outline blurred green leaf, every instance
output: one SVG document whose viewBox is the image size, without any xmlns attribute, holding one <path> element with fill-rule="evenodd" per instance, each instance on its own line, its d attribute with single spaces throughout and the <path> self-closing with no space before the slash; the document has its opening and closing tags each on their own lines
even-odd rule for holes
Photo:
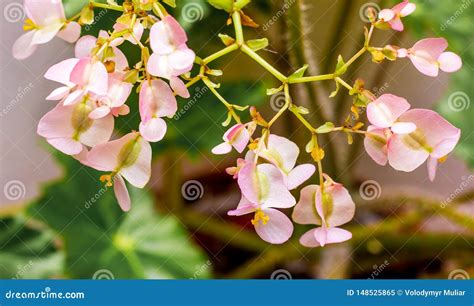
<svg viewBox="0 0 474 306">
<path fill-rule="evenodd" d="M 0 253 L 0 278 L 27 279 L 49 278 L 61 275 L 64 261 L 64 253 L 56 251 L 53 245 L 54 236 L 52 231 L 42 228 L 38 230 L 34 228 L 21 217 L 0 219 L 0 247 L 2 251 Z"/>
<path fill-rule="evenodd" d="M 112 191 L 103 186 L 98 180 L 100 173 L 84 166 L 68 156 L 59 156 L 58 159 L 65 168 L 65 181 L 52 184 L 45 188 L 44 196 L 28 208 L 29 213 L 48 225 L 63 237 L 66 256 L 66 275 L 73 278 L 111 277 L 120 278 L 185 278 L 196 277 L 196 271 L 200 271 L 198 278 L 207 278 L 210 273 L 209 265 L 205 256 L 194 244 L 187 233 L 173 216 L 163 216 L 153 211 L 153 201 L 145 191 L 131 189 L 131 194 L 133 207 L 129 213 L 121 213 Z"/>
</svg>

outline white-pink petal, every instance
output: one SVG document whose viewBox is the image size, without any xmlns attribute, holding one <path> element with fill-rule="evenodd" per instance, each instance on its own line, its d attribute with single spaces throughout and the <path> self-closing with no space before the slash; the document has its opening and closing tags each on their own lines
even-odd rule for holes
<svg viewBox="0 0 474 306">
<path fill-rule="evenodd" d="M 275 209 L 268 208 L 263 210 L 264 214 L 270 218 L 266 224 L 259 222 L 255 225 L 255 229 L 258 235 L 265 241 L 274 244 L 281 244 L 287 241 L 291 236 L 293 232 L 293 225 L 290 219 L 283 213 Z"/>
</svg>

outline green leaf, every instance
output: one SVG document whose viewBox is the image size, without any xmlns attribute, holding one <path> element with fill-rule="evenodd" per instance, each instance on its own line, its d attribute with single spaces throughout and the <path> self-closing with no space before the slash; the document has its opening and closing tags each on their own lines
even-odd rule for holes
<svg viewBox="0 0 474 306">
<path fill-rule="evenodd" d="M 306 71 L 308 67 L 308 64 L 305 64 L 305 65 L 297 70 L 292 74 L 289 77 L 289 79 L 299 78 L 303 76 Z"/>
<path fill-rule="evenodd" d="M 36 279 L 56 277 L 61 275 L 64 259 L 64 254 L 55 250 L 53 243 L 55 234 L 50 230 L 43 228 L 39 230 L 34 228 L 31 223 L 27 223 L 25 219 L 21 216 L 14 218 L 0 219 L 0 243 L 2 250 L 0 253 L 0 277 L 4 279 Z"/>
<path fill-rule="evenodd" d="M 126 214 L 120 210 L 111 188 L 104 187 L 98 180 L 100 173 L 82 165 L 70 157 L 61 155 L 58 158 L 64 166 L 66 181 L 52 184 L 45 188 L 43 197 L 28 207 L 30 215 L 45 223 L 62 236 L 66 255 L 66 274 L 73 278 L 91 278 L 98 271 L 104 271 L 116 278 L 191 278 L 202 267 L 207 265 L 207 260 L 203 253 L 195 246 L 187 232 L 172 215 L 161 215 L 154 211 L 152 198 L 142 190 L 131 188 L 132 210 Z M 198 275 L 204 279 L 210 275 L 210 268 Z"/>
<path fill-rule="evenodd" d="M 267 47 L 269 43 L 267 38 L 263 38 L 259 39 L 256 39 L 247 41 L 246 43 L 253 51 L 257 51 L 263 49 Z"/>
<path fill-rule="evenodd" d="M 339 55 L 337 61 L 337 63 L 335 73 L 336 76 L 344 74 L 347 70 L 347 67 L 343 65 L 345 65 L 345 63 L 341 55 Z"/>
<path fill-rule="evenodd" d="M 73 16 L 77 14 L 86 6 L 91 2 L 88 0 L 63 0 L 63 5 L 65 12 L 67 18 L 71 18 Z M 105 3 L 107 2 L 103 0 L 99 0 L 96 2 Z"/>
<path fill-rule="evenodd" d="M 209 4 L 218 9 L 224 10 L 230 13 L 233 9 L 233 0 L 207 0 Z"/>
<path fill-rule="evenodd" d="M 331 122 L 326 122 L 326 123 L 322 125 L 316 129 L 316 132 L 320 134 L 324 133 L 328 133 L 334 130 L 334 124 Z"/>
<path fill-rule="evenodd" d="M 222 33 L 218 34 L 219 37 L 226 47 L 227 46 L 228 46 L 234 43 L 235 41 L 236 40 L 232 37 L 226 34 L 223 34 Z"/>
<path fill-rule="evenodd" d="M 270 88 L 266 90 L 266 94 L 268 95 L 272 95 L 282 91 L 284 87 L 284 85 L 279 86 L 281 87 L 274 88 Z"/>
<path fill-rule="evenodd" d="M 329 97 L 330 98 L 332 98 L 336 96 L 340 89 L 340 85 L 339 82 L 335 82 L 335 85 L 336 87 L 334 91 L 332 91 Z"/>
</svg>

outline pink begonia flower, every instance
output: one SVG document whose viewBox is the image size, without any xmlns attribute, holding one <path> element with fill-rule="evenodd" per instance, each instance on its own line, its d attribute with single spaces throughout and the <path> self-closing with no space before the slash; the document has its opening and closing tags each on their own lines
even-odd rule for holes
<svg viewBox="0 0 474 306">
<path fill-rule="evenodd" d="M 251 162 L 247 162 L 239 172 L 238 181 L 239 186 L 242 192 L 242 198 L 236 209 L 228 212 L 229 216 L 239 216 L 251 213 L 255 213 L 252 222 L 258 235 L 264 240 L 273 244 L 279 244 L 283 243 L 289 239 L 293 232 L 293 225 L 290 219 L 284 214 L 273 208 L 289 208 L 294 206 L 296 201 L 286 187 L 283 177 L 280 170 L 272 164 L 264 164 L 256 165 Z"/>
<path fill-rule="evenodd" d="M 80 38 L 77 42 L 75 46 L 75 57 L 80 59 L 81 58 L 85 58 L 93 56 L 92 52 L 97 46 L 97 38 L 91 35 L 87 35 Z M 105 58 L 106 61 L 111 61 L 115 63 L 115 72 L 122 72 L 129 67 L 128 61 L 124 53 L 116 46 L 121 45 L 122 41 L 116 39 L 111 41 L 109 45 L 113 52 L 113 56 Z M 99 33 L 99 39 L 107 39 L 111 36 L 105 31 L 101 30 Z M 103 50 L 99 49 L 100 52 L 94 55 L 100 58 L 103 58 Z"/>
<path fill-rule="evenodd" d="M 132 132 L 119 139 L 95 146 L 90 151 L 87 156 L 87 165 L 97 170 L 111 172 L 111 174 L 104 177 L 109 187 L 113 183 L 116 197 L 122 210 L 127 211 L 131 208 L 130 196 L 123 178 L 125 178 L 129 183 L 138 188 L 142 188 L 148 183 L 151 173 L 151 160 L 152 154 L 150 144 L 137 132 Z"/>
<path fill-rule="evenodd" d="M 66 154 L 71 155 L 76 155 L 81 153 L 85 146 L 93 147 L 99 144 L 107 142 L 109 140 L 114 128 L 114 118 L 110 115 L 97 120 L 93 120 L 89 118 L 89 113 L 95 108 L 91 101 L 85 100 L 79 104 L 65 106 L 60 102 L 57 106 L 42 117 L 39 122 L 37 132 L 41 136 L 45 137 L 48 142 L 57 149 Z"/>
<path fill-rule="evenodd" d="M 124 115 L 129 114 L 129 107 L 125 103 L 130 95 L 133 88 L 133 84 L 123 81 L 123 75 L 119 73 L 111 73 L 108 77 L 108 90 L 106 96 L 99 96 L 94 98 L 97 108 L 92 111 L 89 115 L 90 118 L 95 119 L 101 118 L 111 113 L 115 116 Z"/>
<path fill-rule="evenodd" d="M 307 247 L 315 247 L 322 246 L 333 243 L 339 243 L 351 239 L 352 235 L 349 231 L 337 227 L 348 222 L 353 218 L 355 211 L 355 205 L 347 189 L 340 184 L 330 181 L 324 182 L 324 195 L 319 185 L 311 185 L 304 187 L 301 191 L 300 199 L 293 210 L 292 218 L 296 223 L 322 225 L 320 227 L 310 230 L 301 236 L 300 243 Z"/>
<path fill-rule="evenodd" d="M 416 9 L 416 5 L 413 3 L 411 3 L 407 0 L 406 0 L 398 4 L 391 9 L 384 9 L 379 12 L 379 19 L 383 20 L 383 21 L 388 23 L 393 30 L 400 31 L 404 31 L 404 26 L 401 20 L 401 17 L 405 17 L 411 14 Z"/>
<path fill-rule="evenodd" d="M 212 149 L 212 153 L 217 155 L 228 154 L 231 150 L 233 146 L 237 152 L 242 153 L 246 148 L 251 136 L 248 130 L 244 124 L 236 124 L 230 128 L 226 131 L 223 137 L 224 142 L 218 145 Z"/>
<path fill-rule="evenodd" d="M 108 73 L 103 63 L 92 58 L 84 58 L 80 59 L 69 59 L 52 66 L 45 74 L 45 78 L 64 84 L 65 86 L 59 88 L 54 91 L 46 98 L 50 100 L 63 100 L 64 105 L 71 105 L 77 103 L 90 94 L 94 94 L 98 96 L 104 96 L 107 94 L 108 84 Z"/>
<path fill-rule="evenodd" d="M 129 34 L 124 34 L 122 40 L 124 39 L 135 45 L 141 40 L 144 31 L 144 27 L 143 26 L 140 22 L 136 21 L 133 27 L 133 35 Z M 125 23 L 116 22 L 113 27 L 116 33 L 127 29 L 130 29 L 130 25 L 124 24 Z"/>
<path fill-rule="evenodd" d="M 416 126 L 414 123 L 402 122 L 397 121 L 400 116 L 408 110 L 411 106 L 404 98 L 389 94 L 385 94 L 368 104 L 367 109 L 367 118 L 372 125 L 378 128 L 390 128 L 393 133 L 397 133 L 404 134 L 409 133 L 415 130 Z"/>
<path fill-rule="evenodd" d="M 435 77 L 438 75 L 440 69 L 445 72 L 451 73 L 459 70 L 462 66 L 462 60 L 458 55 L 452 52 L 443 52 L 447 49 L 448 45 L 447 41 L 443 38 L 429 38 L 418 41 L 411 49 L 399 49 L 397 52 L 397 56 L 401 58 L 408 57 L 416 68 L 418 70 L 422 73 L 428 76 Z"/>
<path fill-rule="evenodd" d="M 415 170 L 428 159 L 428 171 L 430 180 L 434 181 L 438 161 L 448 155 L 453 150 L 460 138 L 461 130 L 455 127 L 437 113 L 431 110 L 423 109 L 413 109 L 400 116 L 399 122 L 410 122 L 415 124 L 417 128 L 414 132 L 407 134 L 393 134 L 390 138 L 388 145 L 388 160 L 391 166 L 397 170 L 408 172 Z"/>
<path fill-rule="evenodd" d="M 364 143 L 365 148 L 370 157 L 379 165 L 384 165 L 388 162 L 394 169 L 407 172 L 415 170 L 429 157 L 428 165 L 429 179 L 434 181 L 438 160 L 443 158 L 453 150 L 460 137 L 460 130 L 451 124 L 434 111 L 422 109 L 409 110 L 410 104 L 403 98 L 389 94 L 385 94 L 367 106 L 367 117 L 371 124 L 368 128 Z"/>
<path fill-rule="evenodd" d="M 156 142 L 162 139 L 166 133 L 167 129 L 166 122 L 161 118 L 164 117 L 172 118 L 177 110 L 177 101 L 170 88 L 163 80 L 157 79 L 152 80 L 145 80 L 142 85 L 139 96 L 139 108 L 141 119 L 140 127 L 139 128 L 142 135 L 147 141 Z"/>
<path fill-rule="evenodd" d="M 173 90 L 178 93 L 183 91 L 184 82 L 177 76 L 189 72 L 192 68 L 196 54 L 186 45 L 187 40 L 187 36 L 184 30 L 176 20 L 172 16 L 168 15 L 158 22 L 153 25 L 150 32 L 150 42 L 153 53 L 150 57 L 147 64 L 147 71 L 152 75 L 169 79 Z"/>
<path fill-rule="evenodd" d="M 293 142 L 284 137 L 278 136 L 273 134 L 269 136 L 267 146 L 258 152 L 259 156 L 265 159 L 279 168 L 282 172 L 289 191 L 296 188 L 313 175 L 316 169 L 314 165 L 310 164 L 303 164 L 295 167 L 298 156 L 300 151 L 297 145 Z"/>
<path fill-rule="evenodd" d="M 24 29 L 28 31 L 19 38 L 14 44 L 12 50 L 13 56 L 17 59 L 25 59 L 34 53 L 38 45 L 47 43 L 57 36 L 66 41 L 71 43 L 76 41 L 80 37 L 81 27 L 77 22 L 71 22 L 67 21 L 61 0 L 24 0 L 24 9 L 28 19 L 25 23 Z"/>
</svg>

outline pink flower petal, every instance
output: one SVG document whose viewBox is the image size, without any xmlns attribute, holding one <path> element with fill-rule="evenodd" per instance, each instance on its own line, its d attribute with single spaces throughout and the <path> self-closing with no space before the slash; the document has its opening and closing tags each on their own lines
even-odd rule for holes
<svg viewBox="0 0 474 306">
<path fill-rule="evenodd" d="M 100 106 L 89 113 L 89 115 L 88 115 L 90 119 L 99 119 L 104 117 L 110 114 L 111 110 L 108 106 Z"/>
<path fill-rule="evenodd" d="M 75 84 L 70 81 L 70 77 L 74 68 L 78 63 L 80 59 L 72 58 L 63 61 L 50 67 L 44 75 L 45 78 L 65 85 L 71 87 Z"/>
<path fill-rule="evenodd" d="M 122 177 L 123 176 L 117 175 L 114 178 L 114 189 L 115 195 L 120 206 L 122 210 L 126 212 L 130 210 L 131 206 L 131 202 L 127 187 L 125 182 Z"/>
<path fill-rule="evenodd" d="M 261 164 L 257 166 L 257 182 L 254 182 L 259 191 L 259 204 L 261 204 L 263 208 L 268 208 L 272 207 L 279 208 L 288 208 L 292 207 L 296 204 L 296 200 L 288 190 L 281 172 L 277 167 L 271 164 Z"/>
<path fill-rule="evenodd" d="M 406 172 L 410 172 L 418 168 L 421 164 L 425 162 L 429 155 L 428 151 L 421 147 L 417 141 L 409 134 L 400 135 L 398 134 L 393 134 L 389 141 L 388 148 L 388 159 L 390 164 L 393 168 L 397 170 Z"/>
<path fill-rule="evenodd" d="M 319 185 L 309 185 L 301 189 L 300 195 L 300 199 L 296 205 L 293 211 L 292 218 L 296 223 L 301 224 L 314 224 L 321 225 L 321 218 L 317 215 L 316 210 L 316 206 L 315 201 L 316 197 L 316 193 L 319 188 Z"/>
<path fill-rule="evenodd" d="M 153 118 L 145 122 L 141 122 L 139 127 L 140 133 L 144 138 L 146 140 L 150 142 L 157 142 L 161 140 L 162 140 L 165 135 L 167 130 L 167 126 L 165 121 L 163 119 L 159 118 Z"/>
<path fill-rule="evenodd" d="M 92 49 L 96 47 L 96 44 L 97 38 L 91 35 L 87 35 L 82 37 L 76 42 L 75 49 L 75 57 L 79 59 L 83 58 L 87 58 L 91 56 Z"/>
<path fill-rule="evenodd" d="M 132 141 L 135 141 L 138 136 L 138 133 L 129 133 L 119 139 L 95 146 L 89 152 L 87 159 L 91 167 L 100 171 L 115 171 L 119 166 L 119 155 L 123 147 L 128 143 Z"/>
<path fill-rule="evenodd" d="M 431 157 L 429 158 L 428 159 L 427 166 L 428 170 L 429 180 L 433 182 L 435 178 L 436 174 L 437 167 L 438 163 L 438 159 L 436 158 Z"/>
<path fill-rule="evenodd" d="M 433 151 L 432 154 L 439 158 L 449 154 L 454 148 L 460 137 L 460 130 L 454 126 L 434 111 L 425 109 L 414 109 L 407 112 L 400 117 L 400 121 L 407 122 L 414 122 L 419 130 L 417 139 L 421 139 L 428 148 Z"/>
<path fill-rule="evenodd" d="M 137 145 L 138 145 L 135 149 L 139 150 L 138 155 L 136 159 L 133 164 L 128 166 L 124 166 L 121 171 L 123 176 L 129 183 L 138 188 L 143 188 L 148 182 L 150 178 L 151 174 L 151 168 L 152 152 L 150 144 L 141 136 L 138 140 Z"/>
<path fill-rule="evenodd" d="M 140 91 L 139 100 L 139 106 L 141 118 L 145 122 L 153 116 L 162 117 L 171 117 L 177 112 L 177 102 L 169 86 L 163 80 L 156 79 L 144 82 Z"/>
<path fill-rule="evenodd" d="M 172 69 L 169 62 L 169 55 L 160 55 L 157 53 L 153 53 L 150 57 L 146 65 L 148 73 L 149 73 L 154 76 L 161 77 L 169 79 L 172 75 Z"/>
<path fill-rule="evenodd" d="M 110 138 L 113 132 L 114 126 L 114 120 L 112 115 L 108 114 L 107 116 L 94 120 L 88 119 L 92 121 L 90 125 L 87 129 L 81 131 L 79 135 L 79 141 L 85 145 L 92 147 L 97 146 L 95 145 L 106 143 Z"/>
<path fill-rule="evenodd" d="M 61 104 L 63 103 L 58 103 L 58 105 L 50 111 L 43 116 L 38 123 L 37 132 L 40 136 L 47 138 L 72 138 L 75 132 L 71 124 L 71 120 L 74 109 L 74 106 L 65 106 Z"/>
<path fill-rule="evenodd" d="M 71 22 L 67 23 L 65 28 L 58 33 L 57 36 L 67 42 L 72 43 L 76 42 L 80 36 L 81 32 L 81 26 L 76 22 Z"/>
<path fill-rule="evenodd" d="M 70 138 L 48 138 L 47 141 L 49 143 L 54 147 L 65 154 L 70 155 L 74 155 L 78 154 L 82 151 L 83 147 L 83 145 L 79 142 Z"/>
<path fill-rule="evenodd" d="M 83 99 L 85 95 L 86 94 L 84 90 L 77 90 L 72 92 L 64 99 L 63 104 L 66 106 L 74 105 L 75 104 L 82 100 L 84 100 Z"/>
<path fill-rule="evenodd" d="M 242 196 L 237 208 L 234 210 L 230 210 L 228 213 L 229 216 L 239 216 L 254 212 L 258 209 L 258 205 L 256 205 L 252 203 L 242 195 Z"/>
<path fill-rule="evenodd" d="M 439 57 L 448 46 L 448 42 L 443 38 L 427 38 L 418 41 L 410 50 L 411 52 L 416 54 L 420 51 L 419 55 L 430 59 L 437 60 Z"/>
<path fill-rule="evenodd" d="M 178 77 L 171 77 L 170 81 L 170 85 L 173 91 L 178 95 L 184 98 L 189 98 L 190 96 L 188 89 L 185 85 L 183 81 Z"/>
<path fill-rule="evenodd" d="M 396 17 L 394 18 L 388 22 L 393 30 L 401 32 L 404 30 L 404 26 L 402 21 L 401 21 L 400 17 Z"/>
<path fill-rule="evenodd" d="M 417 127 L 416 126 L 414 123 L 410 122 L 397 122 L 393 124 L 391 128 L 392 132 L 393 132 L 397 134 L 408 134 L 415 131 Z"/>
<path fill-rule="evenodd" d="M 181 47 L 169 55 L 169 64 L 172 69 L 172 75 L 177 76 L 190 71 L 193 65 L 195 58 L 195 53 L 190 49 L 184 46 L 185 47 Z"/>
<path fill-rule="evenodd" d="M 255 229 L 258 235 L 265 241 L 274 244 L 281 244 L 287 241 L 291 236 L 293 232 L 293 225 L 289 218 L 283 213 L 275 209 L 268 208 L 263 210 L 264 214 L 270 218 L 266 224 L 259 222 L 255 225 Z"/>
<path fill-rule="evenodd" d="M 297 158 L 299 154 L 299 149 L 297 145 L 293 142 L 284 137 L 279 136 L 271 134 L 268 139 L 268 147 L 262 150 L 259 155 L 272 163 L 276 166 L 281 169 L 287 174 L 292 170 L 296 163 Z"/>
<path fill-rule="evenodd" d="M 400 10 L 400 15 L 401 17 L 405 17 L 413 13 L 416 9 L 416 4 L 407 2 L 405 6 Z"/>
<path fill-rule="evenodd" d="M 34 31 L 30 31 L 26 33 L 25 33 L 18 38 L 15 42 L 12 48 L 12 53 L 15 59 L 22 60 L 27 58 L 33 54 L 37 48 L 37 45 L 36 45 L 32 43 L 34 35 L 35 35 Z"/>
<path fill-rule="evenodd" d="M 255 186 L 255 182 L 258 182 L 257 175 L 257 166 L 252 162 L 246 162 L 242 167 L 239 172 L 238 179 L 238 184 L 243 196 L 247 199 L 254 204 L 260 204 L 259 197 L 259 185 Z"/>
<path fill-rule="evenodd" d="M 316 228 L 314 234 L 316 240 L 320 242 L 321 246 L 324 246 L 325 244 L 338 243 L 346 241 L 352 238 L 352 233 L 346 230 L 340 228 L 334 227 L 325 228 L 319 227 L 321 228 Z"/>
<path fill-rule="evenodd" d="M 316 240 L 315 235 L 315 230 L 317 229 L 311 229 L 302 235 L 299 240 L 300 244 L 301 244 L 306 247 L 312 248 L 313 247 L 317 247 L 321 246 L 319 242 Z"/>
<path fill-rule="evenodd" d="M 108 77 L 108 83 L 107 98 L 109 99 L 111 107 L 118 107 L 123 105 L 127 100 L 130 95 L 133 88 L 133 84 L 123 81 L 122 75 L 118 73 L 111 73 Z"/>
<path fill-rule="evenodd" d="M 292 170 L 288 173 L 287 182 L 287 186 L 289 190 L 292 190 L 298 187 L 312 176 L 316 170 L 315 166 L 311 164 L 301 164 L 303 165 L 299 165 Z"/>
<path fill-rule="evenodd" d="M 172 16 L 168 15 L 163 20 L 156 23 L 152 26 L 150 33 L 150 40 L 151 46 L 153 51 L 159 54 L 167 54 L 172 52 L 179 46 L 187 42 L 187 38 L 186 34 L 184 30 L 179 24 Z"/>
<path fill-rule="evenodd" d="M 388 141 L 386 137 L 385 130 L 377 128 L 374 126 L 369 126 L 367 131 L 369 132 L 365 137 L 364 142 L 364 146 L 366 151 L 371 158 L 378 164 L 382 166 L 386 165 L 388 160 L 387 155 L 387 141 Z"/>
<path fill-rule="evenodd" d="M 461 69 L 462 65 L 462 61 L 460 57 L 456 54 L 452 52 L 443 52 L 438 59 L 440 67 L 441 70 L 445 72 L 451 73 Z"/>
<path fill-rule="evenodd" d="M 46 26 L 39 29 L 34 30 L 34 35 L 32 40 L 32 44 L 44 44 L 52 40 L 58 33 L 63 26 L 64 24 L 60 22 L 52 24 Z"/>
<path fill-rule="evenodd" d="M 334 227 L 339 226 L 348 222 L 354 217 L 355 209 L 355 205 L 348 190 L 339 184 L 334 184 L 325 187 L 324 192 L 330 196 L 331 200 L 329 203 L 323 202 L 323 209 L 325 213 L 325 219 L 327 227 Z"/>
<path fill-rule="evenodd" d="M 63 20 L 65 19 L 65 15 L 63 6 L 62 1 L 52 0 L 24 0 L 24 6 L 25 10 L 29 18 L 33 20 L 35 24 L 39 25 L 44 26 L 62 19 Z"/>
<path fill-rule="evenodd" d="M 64 98 L 69 94 L 70 88 L 66 86 L 62 86 L 64 87 L 60 87 L 54 90 L 46 97 L 46 100 L 60 100 Z"/>
<path fill-rule="evenodd" d="M 380 11 L 378 15 L 379 19 L 383 19 L 385 21 L 389 21 L 393 19 L 395 15 L 395 12 L 393 10 L 389 9 L 384 9 Z"/>
<path fill-rule="evenodd" d="M 392 126 L 398 118 L 398 117 L 404 113 L 410 108 L 410 104 L 404 98 L 400 97 L 390 94 L 385 94 L 380 97 L 374 101 L 368 104 L 367 109 L 367 116 L 371 124 L 372 124 L 380 128 L 387 128 Z"/>
<path fill-rule="evenodd" d="M 220 155 L 227 154 L 232 150 L 232 146 L 228 143 L 226 142 L 224 142 L 214 147 L 211 151 L 213 154 Z"/>
<path fill-rule="evenodd" d="M 87 159 L 90 166 L 101 171 L 117 171 L 132 185 L 139 188 L 143 188 L 149 180 L 151 172 L 151 145 L 146 141 L 136 132 L 132 132 L 119 139 L 93 147 L 89 153 Z"/>
</svg>

